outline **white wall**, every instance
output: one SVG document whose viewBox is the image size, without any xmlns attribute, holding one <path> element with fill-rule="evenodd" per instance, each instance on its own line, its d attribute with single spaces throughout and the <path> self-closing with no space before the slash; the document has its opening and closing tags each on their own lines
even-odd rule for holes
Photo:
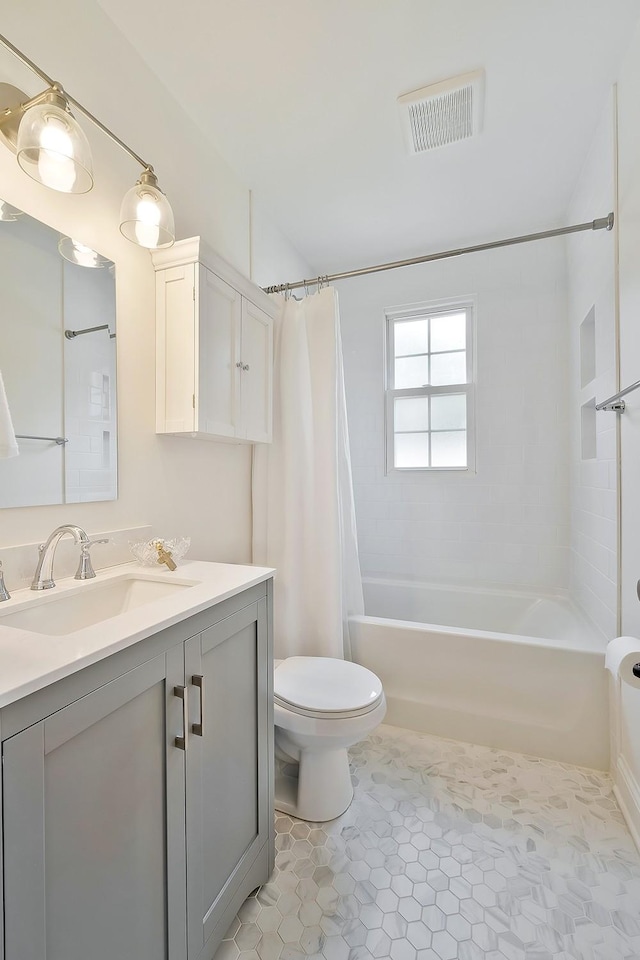
<svg viewBox="0 0 640 960">
<path fill-rule="evenodd" d="M 139 174 L 138 166 L 88 124 L 83 124 L 93 146 L 96 186 L 87 196 L 66 196 L 46 189 L 23 175 L 10 151 L 0 148 L 0 180 L 3 198 L 67 234 L 79 238 L 117 263 L 119 429 L 119 499 L 114 502 L 0 510 L 0 547 L 43 539 L 60 522 L 76 521 L 91 531 L 127 528 L 150 522 L 159 534 L 191 534 L 193 557 L 243 562 L 250 558 L 250 447 L 156 436 L 154 430 L 155 379 L 154 274 L 148 254 L 119 236 L 118 215 L 121 198 Z M 249 190 L 241 184 L 212 145 L 195 127 L 93 0 L 60 0 L 54 6 L 42 0 L 27 0 L 3 7 L 2 32 L 53 75 L 154 165 L 175 209 L 178 237 L 199 234 L 243 272 L 249 273 L 251 246 L 256 277 L 277 270 L 270 251 L 259 237 L 252 246 L 249 234 Z M 0 55 L 0 80 L 15 83 L 32 94 L 41 88 L 38 81 L 5 52 Z M 278 272 L 296 275 L 310 271 L 283 238 L 279 243 Z"/>
<path fill-rule="evenodd" d="M 568 238 L 568 296 L 570 334 L 571 494 L 571 587 L 574 597 L 611 640 L 617 633 L 617 419 L 614 413 L 589 410 L 582 425 L 582 407 L 604 399 L 617 391 L 616 344 L 616 253 L 615 232 L 579 233 Z M 590 150 L 580 174 L 568 213 L 568 223 L 586 222 L 615 210 L 615 97 L 613 91 L 603 112 Z M 581 324 L 583 341 L 594 333 L 595 369 L 592 377 L 587 355 L 581 360 Z M 582 450 L 582 430 L 592 435 L 583 439 L 595 441 L 593 449 Z"/>
<path fill-rule="evenodd" d="M 0 366 L 14 429 L 18 435 L 59 437 L 64 433 L 62 280 L 63 262 L 57 250 L 57 235 L 30 218 L 20 217 L 16 221 L 0 223 L 0 288 L 2 292 L 0 315 Z M 64 455 L 62 446 L 40 441 L 18 440 L 20 456 L 0 461 L 0 507 L 27 504 L 61 503 L 64 498 Z"/>
<path fill-rule="evenodd" d="M 308 263 L 297 254 L 286 237 L 270 217 L 263 207 L 252 194 L 250 199 L 251 223 L 251 234 L 250 269 L 248 275 L 261 287 L 307 279 L 314 275 L 314 271 Z"/>
<path fill-rule="evenodd" d="M 633 38 L 619 77 L 618 88 L 618 194 L 620 333 L 620 383 L 624 387 L 640 379 L 640 127 L 638 120 L 640 105 L 640 26 Z M 621 525 L 621 557 L 622 569 L 621 598 L 622 632 L 640 636 L 640 606 L 636 593 L 636 583 L 640 575 L 640 421 L 640 391 L 626 396 L 626 411 L 621 417 L 621 492 L 622 502 Z"/>
<path fill-rule="evenodd" d="M 466 581 L 542 587 L 568 587 L 568 503 L 567 338 L 564 240 L 551 240 L 393 271 L 341 283 L 340 290 L 347 395 L 361 559 L 364 574 L 389 574 L 396 577 L 446 581 Z M 477 474 L 445 473 L 384 476 L 383 309 L 398 304 L 468 296 L 477 295 Z"/>
<path fill-rule="evenodd" d="M 623 388 L 640 379 L 640 126 L 637 121 L 640 108 L 640 24 L 633 35 L 617 83 L 618 121 L 618 255 L 620 345 L 620 382 Z M 621 496 L 621 607 L 622 633 L 640 638 L 640 606 L 636 592 L 636 583 L 640 575 L 640 391 L 626 396 L 626 411 L 620 416 Z M 612 766 L 619 798 L 636 840 L 640 846 L 640 690 L 614 681 L 613 716 L 614 748 L 612 752 Z"/>
</svg>

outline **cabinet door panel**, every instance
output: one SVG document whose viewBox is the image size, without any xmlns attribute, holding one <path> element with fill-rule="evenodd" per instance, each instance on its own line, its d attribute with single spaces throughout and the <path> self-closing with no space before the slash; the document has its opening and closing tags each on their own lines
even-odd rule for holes
<svg viewBox="0 0 640 960">
<path fill-rule="evenodd" d="M 44 769 L 42 761 L 44 754 L 44 729 L 41 723 L 6 741 L 3 751 L 4 872 L 5 884 L 5 956 L 38 960 L 46 957 L 46 905 L 44 865 Z M 37 865 L 36 869 L 22 869 L 22 864 Z"/>
<path fill-rule="evenodd" d="M 185 959 L 185 932 L 183 820 L 184 755 L 174 747 L 174 736 L 180 732 L 180 707 L 173 695 L 173 685 L 182 683 L 182 647 L 178 647 L 106 685 L 4 743 L 6 926 L 7 957 L 39 960 L 107 960 L 126 956 L 142 960 Z"/>
<path fill-rule="evenodd" d="M 157 274 L 156 279 L 157 316 L 156 397 L 156 431 L 160 433 L 169 432 L 192 432 L 195 428 L 193 397 L 196 390 L 194 361 L 195 339 L 195 305 L 194 300 L 195 264 L 187 264 L 168 269 Z"/>
<path fill-rule="evenodd" d="M 245 298 L 243 302 L 242 323 L 242 355 L 243 367 L 241 383 L 241 395 L 243 438 L 257 442 L 270 442 L 272 438 L 272 380 L 273 322 L 270 317 Z"/>
<path fill-rule="evenodd" d="M 216 929 L 221 914 L 238 887 L 260 848 L 267 842 L 269 834 L 267 793 L 268 789 L 268 715 L 265 677 L 267 670 L 266 602 L 261 600 L 187 642 L 185 646 L 185 663 L 187 683 L 195 676 L 203 676 L 205 690 L 202 737 L 191 734 L 187 756 L 187 834 L 189 955 L 196 958 L 211 937 L 221 936 L 225 933 Z M 191 685 L 191 717 L 193 722 L 200 721 L 198 689 Z"/>
<path fill-rule="evenodd" d="M 202 265 L 198 265 L 200 280 L 200 312 L 198 362 L 198 383 L 196 391 L 198 410 L 198 430 L 214 435 L 234 437 L 240 412 L 236 408 L 236 400 L 240 371 L 236 364 L 239 358 L 239 343 L 241 324 L 241 296 L 230 286 Z"/>
</svg>

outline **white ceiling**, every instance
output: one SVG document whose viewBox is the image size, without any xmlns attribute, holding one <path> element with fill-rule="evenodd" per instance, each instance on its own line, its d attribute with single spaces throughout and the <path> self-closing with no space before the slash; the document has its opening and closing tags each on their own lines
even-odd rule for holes
<svg viewBox="0 0 640 960">
<path fill-rule="evenodd" d="M 180 0 L 155 0 L 151 15 L 148 4 L 121 0 L 99 0 L 101 6 L 186 110 L 207 133 L 314 269 L 322 273 L 555 225 L 562 222 L 583 159 L 639 12 L 638 0 Z M 481 67 L 487 72 L 484 130 L 480 137 L 416 157 L 406 155 L 395 98 L 420 86 Z M 606 215 L 607 210 L 593 209 L 593 217 Z"/>
</svg>

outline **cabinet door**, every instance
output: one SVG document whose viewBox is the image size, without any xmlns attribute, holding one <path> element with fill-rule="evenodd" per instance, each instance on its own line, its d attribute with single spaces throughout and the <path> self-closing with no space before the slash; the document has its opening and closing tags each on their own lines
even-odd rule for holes
<svg viewBox="0 0 640 960">
<path fill-rule="evenodd" d="M 184 752 L 174 746 L 175 736 L 182 734 L 182 702 L 174 696 L 174 686 L 183 682 L 183 649 L 182 645 L 132 670 L 3 743 L 4 780 L 5 938 L 7 960 L 162 960 L 186 960 L 186 930 L 184 828 Z"/>
<path fill-rule="evenodd" d="M 266 875 L 251 879 L 249 889 L 241 889 L 258 854 L 269 842 L 271 810 L 269 783 L 270 705 L 266 601 L 261 599 L 185 643 L 185 666 L 192 721 L 187 753 L 187 863 L 188 957 L 199 958 L 206 944 L 206 957 L 212 956 L 231 919 L 227 909 L 240 890 L 243 900 L 255 886 L 267 880 Z"/>
<path fill-rule="evenodd" d="M 195 428 L 194 396 L 196 388 L 194 362 L 196 327 L 195 278 L 195 264 L 185 264 L 159 271 L 156 275 L 156 432 L 161 433 L 193 432 Z"/>
<path fill-rule="evenodd" d="M 240 413 L 238 401 L 241 369 L 237 366 L 240 357 L 241 313 L 241 295 L 203 265 L 197 265 L 200 277 L 199 288 L 199 311 L 198 380 L 196 390 L 196 398 L 198 431 L 224 437 L 236 437 Z"/>
<path fill-rule="evenodd" d="M 242 299 L 242 331 L 241 354 L 242 364 L 241 397 L 243 437 L 254 442 L 272 442 L 272 380 L 273 348 L 273 319 L 248 300 Z"/>
</svg>

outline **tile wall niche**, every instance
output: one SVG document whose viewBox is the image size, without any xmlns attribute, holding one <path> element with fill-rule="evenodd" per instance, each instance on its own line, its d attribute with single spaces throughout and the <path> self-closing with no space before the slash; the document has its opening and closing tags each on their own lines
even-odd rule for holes
<svg viewBox="0 0 640 960">
<path fill-rule="evenodd" d="M 339 284 L 347 397 L 361 563 L 364 575 L 433 581 L 487 583 L 540 589 L 569 587 L 569 499 L 568 348 L 565 241 L 553 239 L 352 280 Z M 477 468 L 474 474 L 446 472 L 384 475 L 384 309 L 402 304 L 466 297 L 477 296 Z"/>
<path fill-rule="evenodd" d="M 580 233 L 568 238 L 568 301 L 570 336 L 571 490 L 571 591 L 577 601 L 610 640 L 616 634 L 617 606 L 617 462 L 616 419 L 615 413 L 595 411 L 595 403 L 616 392 L 615 237 L 613 232 Z M 582 222 L 605 215 L 614 208 L 614 97 L 607 104 L 576 186 L 568 214 L 568 222 Z"/>
</svg>

